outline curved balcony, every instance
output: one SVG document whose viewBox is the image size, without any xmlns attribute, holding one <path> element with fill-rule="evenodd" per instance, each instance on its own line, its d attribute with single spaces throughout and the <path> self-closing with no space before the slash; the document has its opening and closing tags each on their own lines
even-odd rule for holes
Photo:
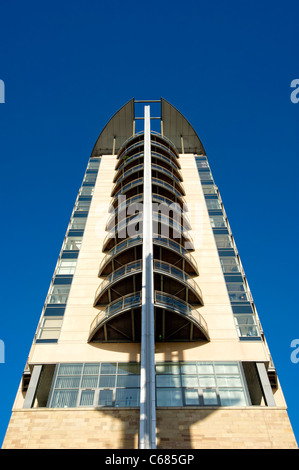
<svg viewBox="0 0 299 470">
<path fill-rule="evenodd" d="M 189 304 L 174 296 L 158 291 L 154 291 L 154 301 L 156 321 L 156 341 L 209 341 L 209 334 L 206 322 L 198 310 L 194 308 Z M 88 341 L 103 342 L 140 342 L 141 330 L 141 292 L 137 292 L 128 294 L 110 303 L 105 310 L 100 311 L 91 323 Z"/>
<path fill-rule="evenodd" d="M 192 304 L 200 304 L 202 307 L 204 304 L 202 298 L 202 293 L 200 288 L 193 278 L 190 278 L 183 270 L 178 268 L 170 263 L 158 260 L 154 260 L 153 265 L 154 273 L 158 273 L 168 277 L 170 281 L 168 286 L 164 284 L 164 291 L 167 291 L 172 288 L 176 289 L 176 285 L 170 284 L 175 280 L 179 281 L 179 283 L 183 283 L 189 292 L 187 294 L 188 298 L 188 302 Z M 185 296 L 185 292 L 183 295 Z"/>
<path fill-rule="evenodd" d="M 159 179 L 170 185 L 172 182 L 172 186 L 176 188 L 175 189 L 179 191 L 181 196 L 185 196 L 185 191 L 179 179 L 173 173 L 173 172 L 161 166 L 156 164 L 152 164 L 152 171 L 155 172 L 153 178 L 157 178 L 157 172 L 159 176 Z M 138 179 L 139 177 L 143 177 L 143 162 L 131 168 L 122 174 L 114 185 L 111 192 L 111 197 L 115 197 L 120 193 L 122 189 L 122 185 L 127 178 L 131 177 L 135 173 L 139 173 L 135 179 Z M 127 184 L 131 183 L 129 181 Z M 165 180 L 162 179 L 165 178 Z"/>
<path fill-rule="evenodd" d="M 101 310 L 94 319 L 90 326 L 88 342 L 94 341 L 107 342 L 131 342 L 136 340 L 135 329 L 135 322 L 133 320 L 133 309 L 141 306 L 141 292 L 129 294 L 109 304 L 105 310 Z M 140 331 L 137 340 L 140 341 Z M 140 321 L 139 323 L 139 330 L 140 328 Z"/>
<path fill-rule="evenodd" d="M 119 177 L 117 181 L 114 185 L 111 192 L 111 197 L 114 197 L 115 194 L 119 188 L 118 187 L 124 180 L 133 174 L 137 172 L 143 172 L 143 163 L 141 164 L 139 164 L 131 168 L 125 172 Z"/>
<path fill-rule="evenodd" d="M 94 306 L 98 305 L 100 303 L 107 303 L 107 299 L 106 296 L 103 300 L 103 294 L 116 283 L 124 279 L 137 273 L 142 273 L 142 260 L 137 260 L 139 261 L 134 261 L 127 264 L 115 270 L 108 276 L 102 281 L 97 290 L 95 295 Z M 128 291 L 127 285 L 125 287 Z"/>
<path fill-rule="evenodd" d="M 176 158 L 180 158 L 177 150 L 173 142 L 167 138 L 168 137 L 162 135 L 162 134 L 155 131 L 151 131 L 151 135 L 152 139 L 153 142 L 157 142 L 161 141 L 164 146 L 167 150 L 170 150 L 175 154 Z M 143 131 L 139 131 L 127 139 L 120 148 L 118 152 L 118 158 L 119 158 L 123 151 L 130 147 L 131 145 L 130 143 L 137 139 L 143 142 L 144 138 L 143 140 L 144 133 Z M 166 145 L 167 143 L 168 147 Z"/>
<path fill-rule="evenodd" d="M 121 188 L 114 194 L 114 198 L 116 198 L 120 195 L 124 195 L 130 190 L 138 186 L 142 186 L 143 184 L 143 177 L 139 178 L 138 178 L 127 184 Z"/>
<path fill-rule="evenodd" d="M 118 244 L 120 240 L 135 237 L 142 234 L 143 214 L 141 213 L 131 215 L 121 220 L 114 226 L 111 229 L 106 236 L 103 242 L 103 251 L 111 250 L 114 244 Z M 165 214 L 153 211 L 153 232 L 163 237 L 188 241 L 190 250 L 194 249 L 192 237 L 185 226 L 180 223 L 180 221 L 174 219 Z M 178 213 L 179 218 L 181 219 L 181 213 Z M 138 225 L 138 229 L 136 229 L 137 223 Z"/>
<path fill-rule="evenodd" d="M 154 257 L 157 259 L 161 257 L 155 255 L 155 247 L 159 253 L 159 247 L 167 250 L 165 257 L 175 265 L 181 259 L 182 266 L 185 271 L 190 274 L 199 275 L 196 261 L 192 255 L 180 244 L 172 240 L 154 234 L 153 242 L 154 246 Z M 98 276 L 106 275 L 112 271 L 112 267 L 109 268 L 110 263 L 118 256 L 123 255 L 122 264 L 126 264 L 129 262 L 128 253 L 129 251 L 138 246 L 142 245 L 142 236 L 139 235 L 133 238 L 128 238 L 113 247 L 102 260 L 100 264 Z M 137 258 L 134 257 L 134 252 L 132 252 L 133 260 Z"/>
<path fill-rule="evenodd" d="M 171 181 L 175 181 L 180 189 L 183 195 L 185 195 L 185 192 L 183 187 L 181 183 L 182 179 L 178 178 L 174 173 L 175 172 L 171 171 L 164 167 L 155 163 L 152 163 L 152 167 L 151 165 L 152 170 L 160 173 L 164 176 L 168 177 L 170 180 Z"/>
<path fill-rule="evenodd" d="M 160 195 L 160 191 L 164 197 L 166 192 L 168 198 L 173 197 L 182 204 L 185 204 L 185 200 L 181 193 L 174 187 L 160 179 L 156 178 L 152 178 L 153 192 Z M 119 195 L 127 196 L 128 194 L 128 199 L 132 197 L 142 193 L 143 185 L 143 177 L 135 180 L 127 184 L 118 191 L 114 196 L 114 198 L 111 203 L 111 207 L 118 202 L 117 199 Z M 131 190 L 133 190 L 133 194 L 131 194 Z"/>
<path fill-rule="evenodd" d="M 187 206 L 181 204 L 181 201 L 177 200 L 172 200 L 156 193 L 152 194 L 152 199 L 153 203 L 159 203 L 157 210 L 162 212 L 163 208 L 163 203 L 172 211 L 182 215 L 182 224 L 186 230 L 190 230 L 191 226 L 190 222 L 185 212 L 188 210 Z M 111 230 L 117 225 L 118 221 L 118 215 L 120 211 L 127 212 L 127 208 L 132 204 L 143 203 L 143 195 L 142 193 L 125 200 L 120 205 L 114 208 L 111 204 L 109 210 L 110 215 L 107 222 L 105 229 L 107 230 Z M 153 204 L 153 211 L 156 211 L 156 208 Z"/>
<path fill-rule="evenodd" d="M 157 185 L 157 186 L 162 188 L 165 189 L 171 193 L 175 195 L 179 198 L 181 198 L 182 201 L 185 202 L 184 198 L 185 192 L 181 185 L 180 185 L 182 189 L 182 192 L 178 191 L 175 187 L 170 184 L 165 182 L 159 178 L 155 177 L 152 177 L 152 186 Z"/>
<path fill-rule="evenodd" d="M 153 260 L 154 282 L 155 288 L 161 288 L 163 278 L 163 291 L 171 295 L 179 296 L 180 299 L 187 301 L 193 305 L 203 305 L 202 295 L 201 290 L 195 281 L 187 275 L 184 271 L 169 263 L 158 260 Z M 97 290 L 95 295 L 94 306 L 109 303 L 116 298 L 126 294 L 126 292 L 141 289 L 142 260 L 137 260 L 122 266 L 115 270 L 102 281 Z"/>
<path fill-rule="evenodd" d="M 167 138 L 167 137 L 156 131 L 151 131 L 151 136 L 153 141 L 161 140 L 164 144 L 164 146 L 166 142 L 169 146 L 177 156 L 177 158 L 179 158 L 179 154 L 177 149 L 173 142 Z"/>
<path fill-rule="evenodd" d="M 166 341 L 171 341 L 184 340 L 186 337 L 186 326 L 187 328 L 187 332 L 190 336 L 187 340 L 193 340 L 204 339 L 209 340 L 209 336 L 207 323 L 198 310 L 194 308 L 188 303 L 181 300 L 176 297 L 163 292 L 155 291 L 154 294 L 154 302 L 156 309 L 156 317 L 158 308 L 165 312 L 168 311 L 167 317 L 163 315 L 163 325 L 162 330 L 163 332 L 161 340 Z M 175 317 L 168 313 L 181 315 L 184 319 L 188 319 L 190 323 L 172 321 Z M 166 329 L 166 323 L 170 323 L 171 327 Z M 158 324 L 155 329 L 159 331 Z"/>
<path fill-rule="evenodd" d="M 151 151 L 152 159 L 157 160 L 171 168 L 176 174 L 180 181 L 183 181 L 182 175 L 179 167 L 173 161 L 170 157 L 157 152 Z M 114 177 L 113 182 L 117 181 L 123 170 L 128 166 L 135 163 L 138 164 L 143 162 L 144 152 L 142 151 L 127 157 L 123 162 L 117 169 L 117 173 Z"/>
<path fill-rule="evenodd" d="M 143 133 L 139 134 L 136 134 L 126 141 L 119 151 L 117 157 L 118 161 L 121 162 L 124 157 L 127 157 L 127 154 L 140 147 L 142 148 L 144 144 Z M 152 140 L 151 145 L 153 151 L 159 150 L 166 153 L 167 155 L 171 155 L 175 162 L 179 159 L 179 155 L 176 151 L 172 144 L 172 148 L 168 147 L 164 144 L 171 142 L 166 140 L 163 136 L 160 136 L 160 140 L 163 142 L 159 142 L 157 139 Z M 121 163 L 116 165 L 115 169 L 117 170 Z M 138 142 L 130 143 L 137 139 Z"/>
</svg>

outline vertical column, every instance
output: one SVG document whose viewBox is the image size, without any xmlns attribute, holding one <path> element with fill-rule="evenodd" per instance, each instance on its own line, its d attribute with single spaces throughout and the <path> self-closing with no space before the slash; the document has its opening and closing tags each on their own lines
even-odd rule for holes
<svg viewBox="0 0 299 470">
<path fill-rule="evenodd" d="M 256 363 L 256 366 L 261 385 L 266 403 L 267 406 L 276 406 L 275 400 L 269 380 L 267 372 L 264 363 Z"/>
<path fill-rule="evenodd" d="M 42 369 L 42 365 L 35 365 L 33 369 L 33 370 L 29 384 L 24 402 L 23 407 L 24 408 L 32 408 L 36 394 L 37 388 L 39 382 Z"/>
<path fill-rule="evenodd" d="M 144 161 L 143 210 L 143 260 L 142 283 L 142 308 L 141 349 L 140 402 L 140 438 L 139 447 L 142 449 L 152 449 L 156 448 L 156 415 L 155 392 L 155 349 L 154 326 L 154 292 L 153 269 L 153 246 L 152 203 L 151 159 L 150 111 L 150 106 L 145 106 L 144 111 Z"/>
</svg>

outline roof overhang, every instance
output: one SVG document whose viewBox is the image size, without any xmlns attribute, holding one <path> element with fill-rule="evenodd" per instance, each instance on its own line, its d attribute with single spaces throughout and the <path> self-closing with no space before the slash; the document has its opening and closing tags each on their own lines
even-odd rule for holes
<svg viewBox="0 0 299 470">
<path fill-rule="evenodd" d="M 163 135 L 169 139 L 175 146 L 179 153 L 184 153 L 205 154 L 205 151 L 201 141 L 194 129 L 186 118 L 172 105 L 161 97 L 161 116 Z M 91 156 L 96 157 L 105 154 L 116 154 L 125 141 L 132 136 L 134 131 L 135 111 L 135 102 L 134 97 L 115 113 L 104 128 L 98 138 L 94 146 Z"/>
<path fill-rule="evenodd" d="M 163 124 L 163 135 L 169 139 L 176 147 L 179 153 L 184 153 L 205 154 L 204 148 L 196 132 L 189 122 L 177 109 L 161 97 L 161 116 Z"/>
</svg>

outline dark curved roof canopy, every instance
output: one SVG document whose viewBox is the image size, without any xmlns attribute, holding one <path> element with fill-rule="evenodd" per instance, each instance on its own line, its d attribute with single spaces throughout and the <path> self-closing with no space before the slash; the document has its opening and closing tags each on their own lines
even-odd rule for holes
<svg viewBox="0 0 299 470">
<path fill-rule="evenodd" d="M 91 156 L 94 157 L 108 154 L 117 153 L 120 148 L 126 140 L 132 136 L 134 131 L 135 111 L 135 100 L 133 98 L 117 111 L 114 115 L 108 122 L 99 136 L 94 146 Z M 175 146 L 179 153 L 186 153 L 205 154 L 204 148 L 197 134 L 194 129 L 185 117 L 173 106 L 161 97 L 161 120 L 163 124 L 163 135 L 169 139 Z M 144 101 L 145 105 L 148 102 Z"/>
</svg>

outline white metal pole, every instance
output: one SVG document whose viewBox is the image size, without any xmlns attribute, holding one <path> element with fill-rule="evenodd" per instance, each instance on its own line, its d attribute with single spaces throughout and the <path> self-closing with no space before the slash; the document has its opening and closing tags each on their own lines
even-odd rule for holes
<svg viewBox="0 0 299 470">
<path fill-rule="evenodd" d="M 156 449 L 156 414 L 155 391 L 155 349 L 154 326 L 154 290 L 153 267 L 153 236 L 152 213 L 152 189 L 151 166 L 151 145 L 150 122 L 150 106 L 144 106 L 144 171 L 143 200 L 143 259 L 142 282 L 142 294 L 141 359 L 140 394 L 140 432 L 139 447 L 142 449 Z"/>
</svg>

